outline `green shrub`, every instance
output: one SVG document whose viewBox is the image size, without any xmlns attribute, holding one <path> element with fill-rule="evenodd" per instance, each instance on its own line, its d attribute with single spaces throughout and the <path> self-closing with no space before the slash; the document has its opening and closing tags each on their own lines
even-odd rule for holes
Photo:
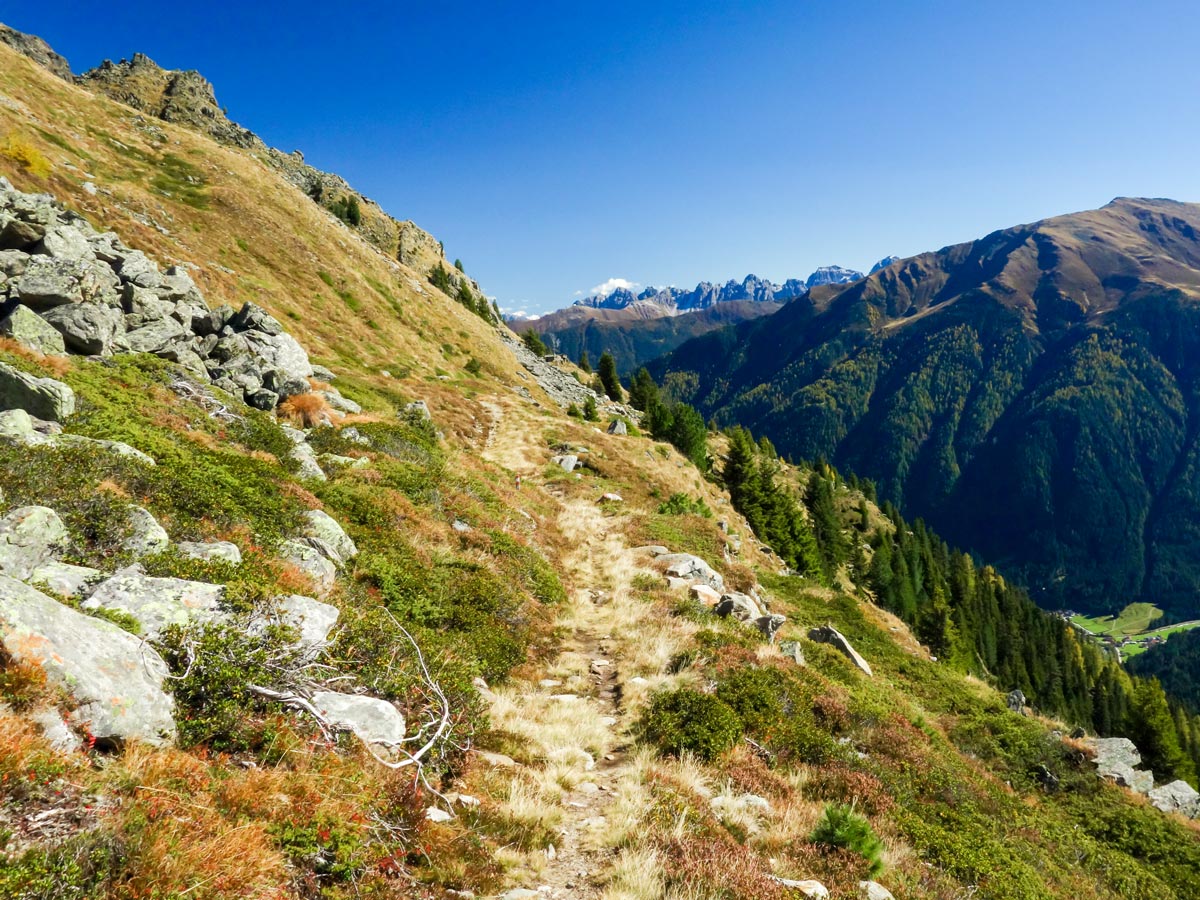
<svg viewBox="0 0 1200 900">
<path fill-rule="evenodd" d="M 522 335 L 522 341 L 529 350 L 539 356 L 545 356 L 551 352 L 540 336 L 533 328 L 528 328 Z"/>
<path fill-rule="evenodd" d="M 641 728 L 644 739 L 658 747 L 661 752 L 675 756 L 689 751 L 705 761 L 711 761 L 732 747 L 742 735 L 742 722 L 736 713 L 719 698 L 687 688 L 656 694 L 642 720 Z"/>
<path fill-rule="evenodd" d="M 658 507 L 658 515 L 698 515 L 708 518 L 712 518 L 712 512 L 702 498 L 692 498 L 680 491 L 671 495 L 669 499 Z"/>
<path fill-rule="evenodd" d="M 593 422 L 599 419 L 598 409 L 594 397 L 589 395 L 585 398 L 583 410 L 583 418 L 587 421 Z"/>
<path fill-rule="evenodd" d="M 583 419 L 583 414 L 579 407 L 574 403 L 570 403 L 566 410 L 566 414 L 570 417 L 578 419 Z"/>
<path fill-rule="evenodd" d="M 155 645 L 175 677 L 168 682 L 176 702 L 180 745 L 184 747 L 205 744 L 215 750 L 238 751 L 258 749 L 264 732 L 253 713 L 265 711 L 269 705 L 250 691 L 249 684 L 271 685 L 279 668 L 288 668 L 296 651 L 285 649 L 285 640 L 292 636 L 287 629 L 268 628 L 265 633 L 250 635 L 244 622 L 193 627 L 170 626 Z"/>
<path fill-rule="evenodd" d="M 843 804 L 831 804 L 826 806 L 823 815 L 809 838 L 811 842 L 849 850 L 861 856 L 867 861 L 869 874 L 875 876 L 882 872 L 884 866 L 882 858 L 883 843 L 874 832 L 866 818 L 854 812 L 851 806 Z"/>
<path fill-rule="evenodd" d="M 476 377 L 480 376 L 482 372 L 482 365 L 479 360 L 472 356 L 464 366 L 465 371 Z"/>
</svg>

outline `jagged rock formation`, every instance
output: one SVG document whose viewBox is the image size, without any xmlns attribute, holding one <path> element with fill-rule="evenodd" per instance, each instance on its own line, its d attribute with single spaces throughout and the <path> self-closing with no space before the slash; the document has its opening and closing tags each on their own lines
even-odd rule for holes
<svg viewBox="0 0 1200 900">
<path fill-rule="evenodd" d="M 22 33 L 0 22 L 0 43 L 6 44 L 66 81 L 73 81 L 73 76 L 68 61 L 56 52 L 40 37 Z"/>
<path fill-rule="evenodd" d="M 48 336 L 47 328 L 59 335 L 67 351 L 104 357 L 117 352 L 147 352 L 179 364 L 193 378 L 210 383 L 257 408 L 271 409 L 290 396 L 311 392 L 308 380 L 314 370 L 306 352 L 278 321 L 250 302 L 237 311 L 227 306 L 210 309 L 184 266 L 172 266 L 164 272 L 144 254 L 125 245 L 115 234 L 97 232 L 85 219 L 67 210 L 51 196 L 19 192 L 0 177 L 0 330 L 40 352 L 59 347 Z M 0 364 L 0 398 L 5 408 L 22 408 L 37 418 L 57 421 L 72 412 L 74 401 L 65 387 L 48 379 L 36 379 Z M 344 402 L 333 388 L 325 388 L 328 399 Z"/>
</svg>

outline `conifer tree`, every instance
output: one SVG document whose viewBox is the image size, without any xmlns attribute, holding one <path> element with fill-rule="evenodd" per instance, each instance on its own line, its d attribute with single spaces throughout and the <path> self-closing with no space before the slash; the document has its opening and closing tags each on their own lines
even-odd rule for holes
<svg viewBox="0 0 1200 900">
<path fill-rule="evenodd" d="M 619 403 L 625 398 L 617 371 L 614 358 L 609 352 L 605 351 L 600 358 L 598 365 L 598 374 L 605 393 L 614 401 Z"/>
<path fill-rule="evenodd" d="M 592 374 L 592 369 L 588 353 L 586 348 L 581 351 L 578 362 L 579 367 L 585 374 Z"/>
</svg>

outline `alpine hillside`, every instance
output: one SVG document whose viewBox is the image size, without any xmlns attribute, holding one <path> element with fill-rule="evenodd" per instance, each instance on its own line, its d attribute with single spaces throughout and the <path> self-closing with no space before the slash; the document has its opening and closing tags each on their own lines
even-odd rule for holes
<svg viewBox="0 0 1200 900">
<path fill-rule="evenodd" d="M 1190 900 L 1200 879 L 1200 717 L 1033 601 L 1004 575 L 877 497 L 873 486 L 820 460 L 794 465 L 742 427 L 712 433 L 695 407 L 671 400 L 641 371 L 627 397 L 609 358 L 594 381 L 572 362 L 530 351 L 432 235 L 410 254 L 403 220 L 228 122 L 200 75 L 163 70 L 140 56 L 79 78 L 42 40 L 0 29 L 0 800 L 0 897 L 16 900 L 534 900 L 1075 900 Z M 819 285 L 783 307 L 817 308 L 846 289 Z"/>
<path fill-rule="evenodd" d="M 854 284 L 814 289 L 769 318 L 698 338 L 652 366 L 674 392 L 723 424 L 741 423 L 771 438 L 783 453 L 800 458 L 823 457 L 876 482 L 881 494 L 1001 567 L 1025 584 L 1043 607 L 1117 611 L 1133 600 L 1151 600 L 1179 620 L 1200 614 L 1200 535 L 1192 524 L 1200 513 L 1200 394 L 1200 206 L 1168 200 L 1120 198 L 1099 209 L 993 232 L 982 239 L 892 263 Z"/>
</svg>

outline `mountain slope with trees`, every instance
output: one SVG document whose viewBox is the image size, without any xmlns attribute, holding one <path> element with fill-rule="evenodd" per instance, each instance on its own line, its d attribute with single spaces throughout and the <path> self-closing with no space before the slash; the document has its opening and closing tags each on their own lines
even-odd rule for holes
<svg viewBox="0 0 1200 900">
<path fill-rule="evenodd" d="M 896 262 L 847 287 L 817 288 L 771 317 L 697 338 L 650 367 L 674 398 L 688 401 L 721 425 L 739 423 L 769 437 L 783 454 L 800 458 L 823 457 L 878 484 L 880 493 L 1024 582 L 1043 607 L 1114 611 L 1136 599 L 1152 600 L 1175 617 L 1194 617 L 1200 592 L 1200 532 L 1192 525 L 1200 513 L 1200 393 L 1200 206 L 1165 200 L 1117 199 L 1104 208 L 995 232 L 979 240 Z"/>
</svg>

